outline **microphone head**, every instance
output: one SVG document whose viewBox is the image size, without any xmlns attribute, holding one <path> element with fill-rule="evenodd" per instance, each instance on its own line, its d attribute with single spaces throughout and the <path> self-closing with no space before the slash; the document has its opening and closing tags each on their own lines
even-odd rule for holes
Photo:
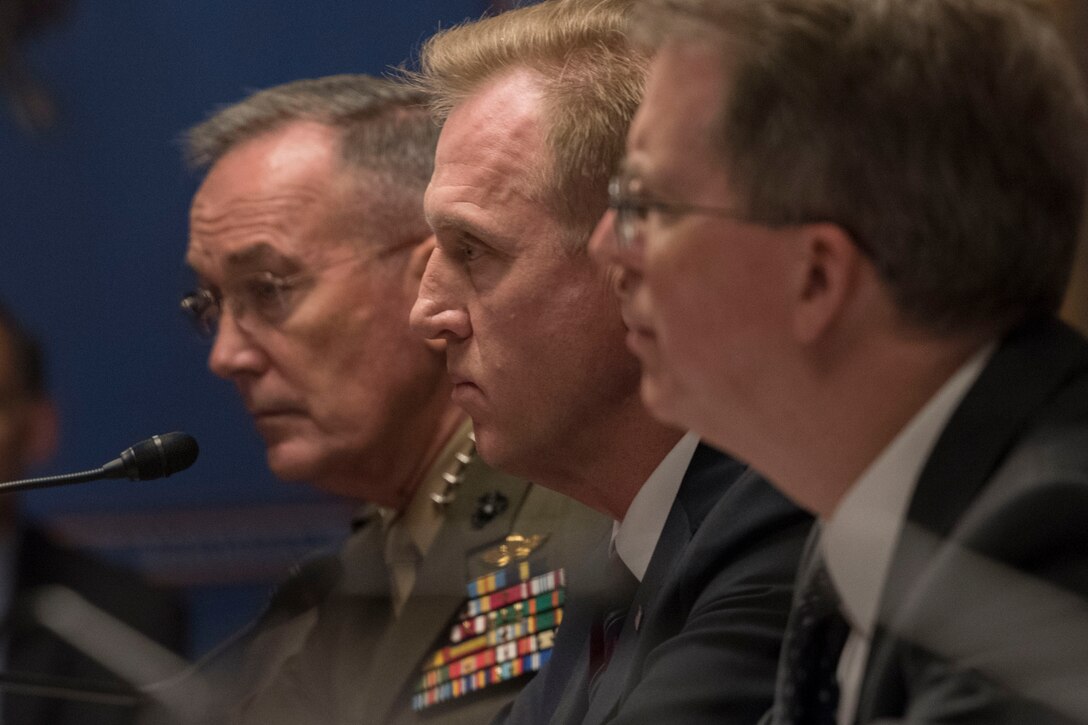
<svg viewBox="0 0 1088 725">
<path fill-rule="evenodd" d="M 198 444 L 192 436 L 182 432 L 171 432 L 149 438 L 134 445 L 121 453 L 119 460 L 123 474 L 131 480 L 149 480 L 167 476 L 185 469 L 192 465 L 197 458 L 199 451 Z"/>
</svg>

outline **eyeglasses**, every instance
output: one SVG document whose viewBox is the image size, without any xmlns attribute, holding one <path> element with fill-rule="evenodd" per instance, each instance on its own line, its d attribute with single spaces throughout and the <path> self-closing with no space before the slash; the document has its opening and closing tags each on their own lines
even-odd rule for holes
<svg viewBox="0 0 1088 725">
<path fill-rule="evenodd" d="M 201 337 L 215 338 L 223 309 L 229 309 L 240 329 L 251 335 L 259 326 L 274 327 L 283 323 L 293 312 L 301 300 L 302 293 L 312 285 L 318 273 L 347 262 L 358 260 L 359 256 L 350 256 L 310 270 L 285 276 L 281 276 L 268 271 L 258 271 L 241 276 L 217 290 L 207 287 L 201 287 L 185 295 L 180 302 L 181 311 L 188 316 Z"/>
<path fill-rule="evenodd" d="M 609 207 L 615 211 L 614 229 L 619 249 L 630 252 L 641 252 L 643 245 L 644 227 L 651 210 L 677 216 L 699 214 L 752 222 L 751 218 L 734 210 L 715 207 L 658 200 L 645 197 L 640 192 L 641 181 L 637 178 L 621 175 L 612 177 L 609 183 Z M 860 236 L 843 222 L 830 222 L 847 232 L 856 247 L 863 255 L 875 260 L 877 256 L 865 238 Z M 772 222 L 759 222 L 771 226 L 785 226 Z"/>
<path fill-rule="evenodd" d="M 619 248 L 626 251 L 640 251 L 642 247 L 643 228 L 651 211 L 679 216 L 697 214 L 717 216 L 725 218 L 741 219 L 744 217 L 734 210 L 699 205 L 665 201 L 648 198 L 642 195 L 640 191 L 641 182 L 636 178 L 624 176 L 615 176 L 609 182 L 609 207 L 615 210 L 614 228 Z"/>
</svg>

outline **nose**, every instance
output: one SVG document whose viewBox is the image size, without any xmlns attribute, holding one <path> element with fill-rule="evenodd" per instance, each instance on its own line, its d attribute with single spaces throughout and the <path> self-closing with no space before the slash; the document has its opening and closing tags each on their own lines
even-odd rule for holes
<svg viewBox="0 0 1088 725">
<path fill-rule="evenodd" d="M 417 298 L 410 313 L 410 325 L 413 331 L 425 339 L 453 341 L 466 339 L 472 335 L 471 322 L 466 308 L 457 302 L 461 282 L 453 266 L 439 246 L 431 254 L 422 278 Z"/>
<path fill-rule="evenodd" d="M 591 256 L 598 266 L 611 280 L 613 289 L 620 298 L 627 296 L 642 278 L 642 258 L 638 252 L 621 248 L 615 233 L 615 210 L 609 209 L 602 216 L 590 237 L 589 248 Z"/>
<path fill-rule="evenodd" d="M 256 345 L 251 335 L 239 327 L 233 313 L 225 309 L 220 316 L 213 345 L 208 358 L 209 369 L 217 376 L 230 380 L 244 374 L 259 374 L 267 367 L 267 358 L 262 349 Z"/>
</svg>

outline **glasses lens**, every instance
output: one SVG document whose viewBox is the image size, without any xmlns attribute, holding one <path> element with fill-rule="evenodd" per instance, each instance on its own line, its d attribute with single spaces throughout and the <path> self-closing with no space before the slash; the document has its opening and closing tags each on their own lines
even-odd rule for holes
<svg viewBox="0 0 1088 725">
<path fill-rule="evenodd" d="M 635 250 L 638 239 L 640 216 L 644 215 L 644 211 L 631 193 L 629 181 L 622 177 L 616 176 L 611 179 L 609 185 L 609 206 L 615 211 L 614 228 L 619 248 L 627 250 Z"/>
<path fill-rule="evenodd" d="M 231 311 L 241 318 L 244 311 L 252 311 L 256 318 L 271 326 L 281 324 L 291 312 L 291 298 L 302 278 L 298 276 L 288 278 L 280 277 L 268 272 L 259 272 L 245 277 L 240 280 L 235 296 L 236 306 Z"/>
<path fill-rule="evenodd" d="M 215 335 L 219 309 L 218 302 L 209 290 L 203 289 L 188 294 L 183 297 L 180 304 L 181 310 L 190 320 L 196 330 L 201 336 L 210 338 Z"/>
</svg>

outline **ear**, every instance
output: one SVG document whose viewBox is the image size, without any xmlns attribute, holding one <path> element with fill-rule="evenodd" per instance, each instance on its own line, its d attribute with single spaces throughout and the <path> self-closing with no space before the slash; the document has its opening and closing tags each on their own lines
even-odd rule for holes
<svg viewBox="0 0 1088 725">
<path fill-rule="evenodd" d="M 29 401 L 25 421 L 24 465 L 28 467 L 36 466 L 46 463 L 55 453 L 58 445 L 59 433 L 59 424 L 57 410 L 53 402 L 46 398 Z"/>
<path fill-rule="evenodd" d="M 804 225 L 801 231 L 802 237 L 793 314 L 793 330 L 798 342 L 808 345 L 819 341 L 842 318 L 855 290 L 859 272 L 864 260 L 852 237 L 840 226 L 829 223 Z"/>
</svg>

